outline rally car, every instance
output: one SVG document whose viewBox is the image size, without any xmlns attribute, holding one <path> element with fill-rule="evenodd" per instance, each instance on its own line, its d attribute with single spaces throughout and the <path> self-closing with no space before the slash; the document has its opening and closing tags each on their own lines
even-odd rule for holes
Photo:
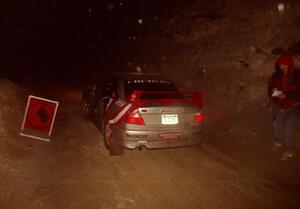
<svg viewBox="0 0 300 209">
<path fill-rule="evenodd" d="M 82 110 L 82 114 L 85 119 L 90 119 L 94 121 L 96 125 L 103 134 L 104 144 L 109 151 L 111 155 L 122 153 L 123 148 L 134 149 L 144 147 L 150 149 L 159 148 L 180 147 L 201 144 L 203 128 L 204 118 L 202 110 L 203 101 L 201 92 L 197 91 L 193 92 L 180 92 L 174 83 L 170 80 L 155 74 L 133 73 L 116 73 L 106 81 L 95 85 L 88 86 L 83 90 L 81 106 Z"/>
</svg>

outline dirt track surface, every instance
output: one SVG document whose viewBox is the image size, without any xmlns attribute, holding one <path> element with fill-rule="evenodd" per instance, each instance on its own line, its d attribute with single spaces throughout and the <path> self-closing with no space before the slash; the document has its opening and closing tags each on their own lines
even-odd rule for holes
<svg viewBox="0 0 300 209">
<path fill-rule="evenodd" d="M 300 208 L 299 187 L 288 188 L 280 186 L 275 180 L 258 174 L 240 161 L 222 153 L 212 146 L 205 144 L 201 147 L 193 147 L 176 149 L 132 151 L 127 149 L 123 156 L 109 157 L 104 147 L 101 135 L 92 122 L 87 122 L 81 118 L 78 103 L 63 103 L 60 107 L 51 143 L 42 142 L 21 137 L 17 140 L 23 140 L 27 153 L 17 158 L 25 161 L 23 173 L 17 174 L 20 178 L 15 180 L 15 188 L 10 188 L 8 193 L 1 196 L 0 203 L 2 209 L 10 209 L 28 208 L 37 209 L 161 209 L 181 209 L 185 208 L 194 209 L 209 209 L 226 208 L 230 209 L 271 208 Z"/>
<path fill-rule="evenodd" d="M 18 101 L 17 86 L 4 82 L 0 88 L 0 209 L 156 209 L 249 209 L 300 209 L 300 151 L 298 147 L 295 159 L 285 162 L 279 160 L 281 152 L 271 150 L 270 122 L 266 90 L 267 79 L 274 70 L 274 62 L 277 56 L 285 52 L 291 53 L 300 69 L 300 31 L 299 22 L 300 10 L 299 0 L 284 1 L 286 12 L 280 13 L 277 8 L 279 2 L 268 0 L 238 1 L 240 0 L 210 1 L 201 0 L 185 3 L 166 14 L 157 32 L 148 34 L 135 41 L 131 50 L 116 54 L 115 63 L 108 69 L 103 66 L 96 70 L 101 78 L 103 72 L 112 69 L 124 69 L 123 59 L 127 70 L 134 71 L 139 66 L 145 72 L 155 72 L 167 74 L 183 89 L 188 90 L 200 89 L 204 91 L 206 113 L 209 123 L 209 129 L 203 147 L 198 147 L 162 150 L 126 151 L 123 156 L 110 157 L 104 148 L 102 136 L 92 123 L 83 120 L 80 116 L 77 92 L 67 91 L 65 82 L 50 98 L 46 93 L 45 98 L 56 99 L 61 92 L 65 100 L 61 103 L 51 142 L 47 143 L 18 136 L 26 99 Z M 29 78 L 26 85 L 30 89 L 40 89 L 39 85 L 31 87 L 33 79 Z M 46 87 L 53 88 L 58 83 L 51 83 Z M 83 75 L 89 74 L 84 71 Z"/>
</svg>

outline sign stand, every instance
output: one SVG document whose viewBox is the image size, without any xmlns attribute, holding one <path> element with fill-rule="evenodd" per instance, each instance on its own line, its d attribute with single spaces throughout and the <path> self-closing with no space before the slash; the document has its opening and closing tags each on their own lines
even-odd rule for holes
<svg viewBox="0 0 300 209">
<path fill-rule="evenodd" d="M 50 137 L 52 132 L 55 119 L 59 103 L 59 102 L 38 97 L 30 95 L 28 98 L 27 104 L 22 125 L 20 135 L 23 136 L 32 138 L 48 142 L 50 142 Z"/>
</svg>

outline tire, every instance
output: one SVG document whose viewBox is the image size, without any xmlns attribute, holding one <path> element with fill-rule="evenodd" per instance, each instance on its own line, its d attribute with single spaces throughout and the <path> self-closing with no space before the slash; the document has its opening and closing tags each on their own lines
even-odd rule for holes
<svg viewBox="0 0 300 209">
<path fill-rule="evenodd" d="M 105 112 L 105 107 L 103 102 L 102 102 L 98 104 L 97 109 L 96 122 L 95 120 L 97 128 L 99 129 L 102 134 L 104 134 L 104 124 L 102 118 Z"/>
<path fill-rule="evenodd" d="M 109 124 L 107 124 L 104 126 L 103 135 L 104 145 L 107 150 L 109 150 L 111 145 L 112 132 L 110 126 L 109 128 Z"/>
<path fill-rule="evenodd" d="M 113 137 L 113 130 L 111 129 L 109 124 L 106 124 L 104 130 L 103 139 L 105 147 L 109 152 L 110 157 L 111 156 L 122 155 L 124 153 L 124 149 L 123 148 L 119 146 L 114 144 L 112 140 L 113 140 L 112 135 Z"/>
<path fill-rule="evenodd" d="M 82 117 L 86 120 L 91 120 L 93 117 L 93 111 L 92 104 L 88 103 L 85 99 L 82 99 L 81 103 L 81 107 Z"/>
</svg>

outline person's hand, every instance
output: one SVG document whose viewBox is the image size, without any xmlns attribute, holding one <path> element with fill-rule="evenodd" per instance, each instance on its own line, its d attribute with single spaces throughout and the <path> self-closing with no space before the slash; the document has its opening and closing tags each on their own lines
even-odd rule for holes
<svg viewBox="0 0 300 209">
<path fill-rule="evenodd" d="M 278 98 L 283 99 L 287 98 L 285 97 L 287 96 L 283 93 L 282 93 L 278 95 Z"/>
<path fill-rule="evenodd" d="M 275 87 L 275 89 L 273 89 L 272 97 L 277 97 L 281 94 L 283 94 L 283 92 L 279 90 L 278 91 Z"/>
</svg>

